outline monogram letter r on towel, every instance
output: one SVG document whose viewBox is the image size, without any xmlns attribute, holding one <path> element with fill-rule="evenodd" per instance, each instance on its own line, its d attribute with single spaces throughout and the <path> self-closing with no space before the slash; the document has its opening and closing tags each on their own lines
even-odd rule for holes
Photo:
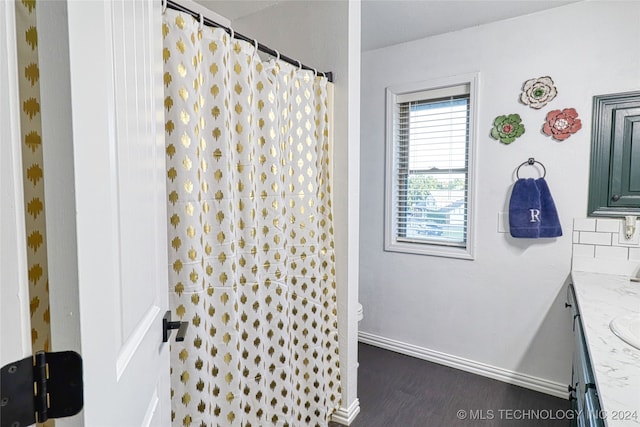
<svg viewBox="0 0 640 427">
<path fill-rule="evenodd" d="M 536 222 L 540 222 L 540 210 L 538 209 L 529 209 L 531 217 L 530 222 L 532 223 Z"/>
</svg>

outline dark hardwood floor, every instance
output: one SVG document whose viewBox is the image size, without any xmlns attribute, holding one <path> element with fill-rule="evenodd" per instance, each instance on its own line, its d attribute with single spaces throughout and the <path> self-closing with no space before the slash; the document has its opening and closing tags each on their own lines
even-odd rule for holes
<svg viewBox="0 0 640 427">
<path fill-rule="evenodd" d="M 360 343 L 359 354 L 358 393 L 361 411 L 350 427 L 489 427 L 493 426 L 538 427 L 565 427 L 571 424 L 571 414 L 569 401 L 459 370 Z M 330 427 L 339 427 L 339 424 L 330 423 Z"/>
</svg>

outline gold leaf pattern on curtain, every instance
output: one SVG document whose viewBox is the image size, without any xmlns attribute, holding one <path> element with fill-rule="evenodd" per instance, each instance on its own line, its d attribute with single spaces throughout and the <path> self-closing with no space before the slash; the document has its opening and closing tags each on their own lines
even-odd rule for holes
<svg viewBox="0 0 640 427">
<path fill-rule="evenodd" d="M 23 183 L 24 188 L 25 220 L 29 288 L 32 347 L 33 352 L 40 351 L 50 351 L 51 345 L 47 253 L 44 194 L 43 162 L 41 120 L 37 29 L 36 24 L 36 0 L 20 0 L 15 2 L 19 94 L 21 111 L 20 118 L 22 141 Z M 51 419 L 39 426 L 54 426 L 54 420 Z"/>
<path fill-rule="evenodd" d="M 262 62 L 253 45 L 232 39 L 221 29 L 201 28 L 193 17 L 167 9 L 163 24 L 168 213 L 170 303 L 176 316 L 191 323 L 184 343 L 172 343 L 172 419 L 175 426 L 325 426 L 341 399 L 338 354 L 337 318 L 327 99 L 327 80 L 279 61 Z"/>
</svg>

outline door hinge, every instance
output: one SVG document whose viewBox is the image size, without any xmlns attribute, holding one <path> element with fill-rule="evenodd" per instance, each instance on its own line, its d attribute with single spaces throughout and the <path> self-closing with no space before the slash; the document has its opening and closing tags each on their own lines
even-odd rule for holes
<svg viewBox="0 0 640 427">
<path fill-rule="evenodd" d="M 0 371 L 0 427 L 20 427 L 27 426 L 53 418 L 59 418 L 75 415 L 83 408 L 82 357 L 77 353 L 72 351 L 58 352 L 44 352 L 40 351 L 34 355 L 13 363 L 5 365 Z"/>
</svg>

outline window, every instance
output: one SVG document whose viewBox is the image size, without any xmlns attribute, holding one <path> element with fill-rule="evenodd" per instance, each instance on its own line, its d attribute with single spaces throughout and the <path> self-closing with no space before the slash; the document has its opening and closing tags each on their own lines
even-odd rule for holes
<svg viewBox="0 0 640 427">
<path fill-rule="evenodd" d="M 387 154 L 385 238 L 385 250 L 472 259 L 473 255 L 472 212 L 473 202 L 473 133 L 476 74 L 437 82 L 428 82 L 401 87 L 387 89 Z"/>
</svg>

